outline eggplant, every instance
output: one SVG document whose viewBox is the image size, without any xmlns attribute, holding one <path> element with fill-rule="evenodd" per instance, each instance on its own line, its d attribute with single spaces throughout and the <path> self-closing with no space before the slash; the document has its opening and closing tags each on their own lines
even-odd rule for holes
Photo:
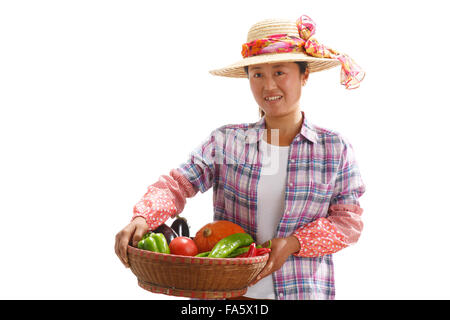
<svg viewBox="0 0 450 320">
<path fill-rule="evenodd" d="M 189 237 L 190 235 L 189 226 L 188 226 L 186 218 L 178 216 L 176 220 L 172 223 L 171 228 L 181 236 Z"/>
<path fill-rule="evenodd" d="M 151 232 L 156 233 L 162 233 L 166 239 L 166 240 L 169 245 L 171 241 L 175 238 L 179 236 L 177 232 L 176 232 L 170 227 L 165 224 L 163 224 Z"/>
</svg>

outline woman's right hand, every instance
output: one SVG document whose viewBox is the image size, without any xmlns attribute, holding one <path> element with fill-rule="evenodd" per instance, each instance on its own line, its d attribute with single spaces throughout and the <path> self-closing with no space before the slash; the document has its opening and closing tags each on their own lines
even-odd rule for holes
<svg viewBox="0 0 450 320">
<path fill-rule="evenodd" d="M 137 248 L 137 244 L 148 231 L 148 225 L 143 217 L 136 217 L 124 228 L 116 235 L 115 242 L 115 251 L 120 260 L 124 265 L 125 267 L 129 268 L 127 253 L 127 249 L 128 243 Z"/>
</svg>

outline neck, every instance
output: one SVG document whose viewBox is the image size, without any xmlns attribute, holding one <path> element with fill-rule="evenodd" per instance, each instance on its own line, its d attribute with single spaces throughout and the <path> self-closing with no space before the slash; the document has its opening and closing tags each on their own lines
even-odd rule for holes
<svg viewBox="0 0 450 320">
<path fill-rule="evenodd" d="M 289 146 L 294 138 L 300 131 L 303 121 L 303 116 L 301 110 L 298 108 L 294 113 L 279 117 L 271 117 L 266 115 L 265 120 L 267 132 L 267 139 L 266 139 L 269 144 L 272 142 L 272 130 L 278 130 L 279 136 L 279 146 Z M 274 139 L 274 144 L 276 144 L 276 139 Z"/>
</svg>

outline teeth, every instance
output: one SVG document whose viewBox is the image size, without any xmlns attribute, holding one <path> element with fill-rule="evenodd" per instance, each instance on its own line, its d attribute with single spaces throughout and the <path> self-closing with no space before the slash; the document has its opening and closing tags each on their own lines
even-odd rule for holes
<svg viewBox="0 0 450 320">
<path fill-rule="evenodd" d="M 275 96 L 273 97 L 269 97 L 265 98 L 265 100 L 270 101 L 272 101 L 277 100 L 282 98 L 282 96 Z"/>
</svg>

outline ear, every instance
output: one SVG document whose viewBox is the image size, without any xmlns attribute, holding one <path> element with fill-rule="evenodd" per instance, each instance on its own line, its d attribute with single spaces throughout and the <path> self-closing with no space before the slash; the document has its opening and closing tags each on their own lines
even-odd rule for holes
<svg viewBox="0 0 450 320">
<path fill-rule="evenodd" d="M 305 86 L 307 81 L 309 77 L 309 70 L 307 67 L 305 71 L 302 75 L 301 73 L 300 77 L 301 85 L 304 86 Z"/>
<path fill-rule="evenodd" d="M 306 82 L 308 80 L 309 76 L 309 68 L 306 68 L 305 72 L 302 76 L 303 83 L 304 82 Z"/>
</svg>

